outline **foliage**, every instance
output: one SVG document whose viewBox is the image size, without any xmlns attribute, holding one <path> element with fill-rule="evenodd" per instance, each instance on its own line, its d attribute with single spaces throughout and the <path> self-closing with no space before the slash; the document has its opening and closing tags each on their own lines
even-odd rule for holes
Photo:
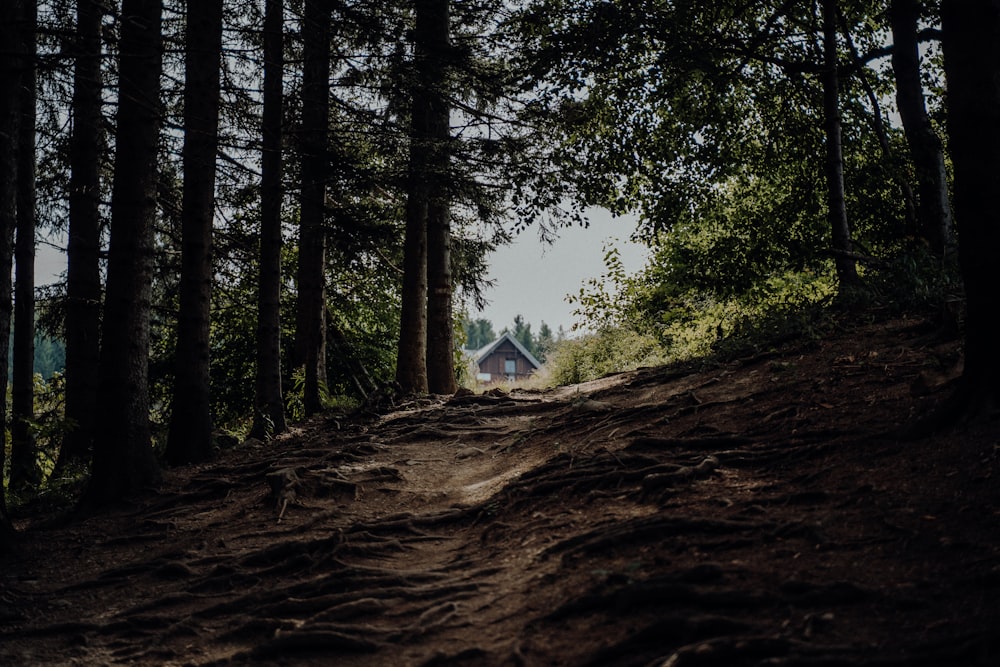
<svg viewBox="0 0 1000 667">
<path fill-rule="evenodd" d="M 520 13 L 520 30 L 538 98 L 537 111 L 547 114 L 558 138 L 564 173 L 585 203 L 602 205 L 616 212 L 639 211 L 641 223 L 638 233 L 659 253 L 665 248 L 672 260 L 659 262 L 664 292 L 684 294 L 691 288 L 722 299 L 742 298 L 782 273 L 822 270 L 831 245 L 821 158 L 824 152 L 821 69 L 823 37 L 815 3 L 712 3 L 600 0 L 533 0 Z M 906 169 L 901 131 L 888 128 L 889 154 L 883 151 L 875 130 L 883 110 L 869 106 L 868 88 L 876 99 L 892 96 L 892 76 L 885 59 L 879 59 L 886 29 L 881 9 L 863 1 L 840 3 L 841 106 L 848 213 L 854 240 L 877 258 L 892 257 L 906 229 L 897 176 Z M 590 285 L 577 298 L 584 312 L 611 314 L 615 308 Z M 631 319 L 639 314 L 619 312 L 612 319 Z"/>
<path fill-rule="evenodd" d="M 477 350 L 487 345 L 497 338 L 497 336 L 493 329 L 492 323 L 488 320 L 481 318 L 474 320 L 466 318 L 463 323 L 463 327 L 465 339 L 465 349 L 470 350 Z"/>
<path fill-rule="evenodd" d="M 295 421 L 300 421 L 306 417 L 306 413 L 304 401 L 305 381 L 305 371 L 304 367 L 298 367 L 291 372 L 291 377 L 292 381 L 290 390 L 285 393 L 286 408 L 286 412 L 289 418 Z M 325 383 L 320 382 L 319 390 L 321 402 L 325 407 L 331 405 L 331 396 Z"/>
<path fill-rule="evenodd" d="M 738 273 L 746 269 L 740 258 L 746 246 L 724 243 L 728 256 L 716 244 L 726 237 L 723 227 L 678 230 L 660 236 L 660 244 L 653 252 L 646 267 L 636 275 L 626 276 L 617 253 L 610 249 L 605 256 L 606 272 L 601 278 L 591 280 L 573 299 L 578 306 L 577 315 L 600 326 L 597 334 L 558 345 L 552 364 L 551 378 L 557 383 L 586 381 L 614 371 L 626 370 L 643 365 L 680 361 L 759 348 L 785 336 L 812 335 L 823 306 L 830 303 L 836 290 L 829 262 L 818 262 L 817 268 L 790 269 L 762 274 L 738 292 L 726 272 Z"/>
<path fill-rule="evenodd" d="M 77 488 L 85 471 L 77 469 L 65 470 L 59 478 L 53 478 L 52 473 L 64 434 L 74 426 L 64 418 L 65 380 L 61 373 L 55 371 L 47 378 L 37 371 L 34 376 L 34 385 L 33 389 L 34 401 L 33 417 L 29 425 L 29 430 L 35 442 L 37 454 L 37 461 L 42 474 L 43 481 L 41 486 L 20 497 L 11 498 L 12 504 L 16 505 L 31 500 L 36 496 L 54 495 L 61 496 L 63 487 Z M 58 505 L 66 504 L 59 500 Z M 4 471 L 5 478 L 9 471 Z"/>
<path fill-rule="evenodd" d="M 540 363 L 544 364 L 547 360 L 549 355 L 557 343 L 556 336 L 548 325 L 543 321 L 540 326 L 538 332 L 533 340 L 534 354 Z"/>
<path fill-rule="evenodd" d="M 516 314 L 514 320 L 514 328 L 509 331 L 515 339 L 530 352 L 534 355 L 534 336 L 531 330 L 531 324 L 526 322 L 521 314 Z M 504 332 L 508 332 L 505 328 Z"/>
<path fill-rule="evenodd" d="M 644 366 L 651 366 L 666 363 L 668 359 L 663 348 L 654 336 L 623 328 L 605 328 L 597 333 L 563 341 L 556 346 L 546 367 L 546 377 L 549 383 L 555 385 L 575 384 L 599 378 L 605 375 Z"/>
<path fill-rule="evenodd" d="M 880 304 L 901 311 L 910 308 L 920 309 L 937 307 L 961 298 L 962 288 L 956 258 L 950 257 L 943 261 L 923 243 L 914 242 L 902 245 L 894 255 L 868 271 L 866 281 Z"/>
<path fill-rule="evenodd" d="M 33 367 L 35 372 L 40 375 L 43 380 L 48 381 L 65 370 L 65 346 L 61 339 L 51 336 L 39 327 L 36 333 L 34 341 L 34 356 Z M 8 368 L 8 378 L 11 372 Z"/>
<path fill-rule="evenodd" d="M 791 274 L 770 282 L 768 293 L 759 292 L 750 297 L 719 300 L 691 293 L 684 299 L 672 301 L 668 310 L 661 311 L 658 319 L 637 319 L 632 322 L 605 326 L 598 333 L 564 341 L 557 345 L 548 365 L 548 376 L 552 384 L 571 384 L 593 380 L 608 374 L 648 366 L 702 359 L 718 356 L 727 357 L 767 348 L 779 340 L 801 337 L 817 338 L 825 320 L 824 306 L 830 303 L 834 294 L 834 285 L 831 277 L 806 274 Z M 652 309 L 655 298 L 644 305 Z"/>
</svg>

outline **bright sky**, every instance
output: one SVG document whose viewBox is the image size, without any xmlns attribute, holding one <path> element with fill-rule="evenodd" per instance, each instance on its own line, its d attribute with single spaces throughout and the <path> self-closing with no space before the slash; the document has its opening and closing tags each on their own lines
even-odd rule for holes
<svg viewBox="0 0 1000 667">
<path fill-rule="evenodd" d="M 58 281 L 60 275 L 66 268 L 66 258 L 64 253 L 60 250 L 53 247 L 47 243 L 41 243 L 36 246 L 35 276 L 37 285 L 47 285 Z"/>
<path fill-rule="evenodd" d="M 648 253 L 645 247 L 628 240 L 635 228 L 635 217 L 613 218 L 603 209 L 588 209 L 589 228 L 574 227 L 560 230 L 556 241 L 549 246 L 538 238 L 537 229 L 530 228 L 519 235 L 512 244 L 500 248 L 491 256 L 489 277 L 497 284 L 485 294 L 489 303 L 483 312 L 469 312 L 472 319 L 484 318 L 490 320 L 498 333 L 504 328 L 513 328 L 514 317 L 520 313 L 536 334 L 543 321 L 555 332 L 561 325 L 568 334 L 578 320 L 572 313 L 576 306 L 566 302 L 565 295 L 576 294 L 588 279 L 601 277 L 605 272 L 603 257 L 605 243 L 609 242 L 619 249 L 625 272 L 631 275 L 644 266 Z"/>
</svg>

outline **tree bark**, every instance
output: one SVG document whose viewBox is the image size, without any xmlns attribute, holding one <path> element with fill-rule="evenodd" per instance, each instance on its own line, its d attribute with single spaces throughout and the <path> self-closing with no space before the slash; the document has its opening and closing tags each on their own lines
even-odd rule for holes
<svg viewBox="0 0 1000 667">
<path fill-rule="evenodd" d="M 438 394 L 452 394 L 458 389 L 455 371 L 454 324 L 452 314 L 452 290 L 450 212 L 445 193 L 438 191 L 428 207 L 428 281 L 429 285 L 427 311 L 428 328 L 427 351 L 428 391 Z"/>
<path fill-rule="evenodd" d="M 904 209 L 904 230 L 915 230 L 917 226 L 917 207 L 915 195 L 909 181 L 896 165 L 890 140 L 884 121 L 878 94 L 873 87 L 867 72 L 867 68 L 851 37 L 848 23 L 842 11 L 838 11 L 838 19 L 843 36 L 851 52 L 852 59 L 859 80 L 871 107 L 870 124 L 878 140 L 883 157 L 883 163 L 886 171 L 899 187 Z"/>
<path fill-rule="evenodd" d="M 824 64 L 822 76 L 824 97 L 824 128 L 826 136 L 826 157 L 825 166 L 828 188 L 827 192 L 828 218 L 831 229 L 836 271 L 842 295 L 860 285 L 855 260 L 847 255 L 853 251 L 847 215 L 843 168 L 842 135 L 839 96 L 837 37 L 837 9 L 836 0 L 822 0 Z"/>
<path fill-rule="evenodd" d="M 282 112 L 283 100 L 282 81 L 284 65 L 283 52 L 283 0 L 266 0 L 263 37 L 264 67 L 262 136 L 261 225 L 257 335 L 257 358 L 255 384 L 254 419 L 250 435 L 262 440 L 287 430 L 281 384 L 280 333 L 281 249 L 282 245 L 281 218 L 281 206 L 283 195 L 281 179 L 282 163 Z"/>
<path fill-rule="evenodd" d="M 1000 271 L 997 266 L 997 257 L 1000 252 L 1000 223 L 997 211 L 997 195 L 1000 191 L 1000 0 L 972 2 L 965 0 L 944 0 L 941 7 L 945 71 L 946 75 L 949 146 L 954 166 L 954 207 L 959 239 L 959 259 L 967 301 L 964 371 L 959 388 L 950 406 L 954 411 L 950 418 L 969 419 L 988 418 L 1000 408 L 1000 348 L 996 344 L 996 313 L 1000 307 Z"/>
<path fill-rule="evenodd" d="M 112 503 L 159 481 L 160 471 L 151 447 L 148 374 L 150 311 L 154 215 L 156 210 L 157 148 L 160 122 L 161 24 L 162 3 L 158 0 L 124 0 L 122 6 L 115 166 L 112 189 L 111 233 L 107 277 L 107 289 L 100 361 L 100 377 L 93 457 L 92 475 L 83 500 L 86 506 Z"/>
<path fill-rule="evenodd" d="M 454 391 L 454 379 L 449 380 L 444 376 L 453 374 L 452 362 L 443 360 L 443 349 L 448 346 L 447 356 L 451 358 L 451 323 L 450 227 L 445 183 L 448 159 L 447 137 L 449 133 L 448 106 L 444 89 L 449 45 L 449 0 L 418 0 L 415 4 L 416 10 L 414 38 L 414 78 L 412 98 L 403 271 L 401 326 L 398 346 L 396 380 L 404 393 L 425 393 L 431 390 L 449 393 Z"/>
<path fill-rule="evenodd" d="M 212 243 L 215 204 L 216 156 L 218 145 L 218 131 L 223 8 L 223 0 L 187 0 L 187 18 L 184 111 L 184 143 L 183 150 L 184 178 L 182 208 L 182 249 L 178 323 L 172 405 L 165 457 L 170 464 L 177 465 L 204 461 L 212 455 L 212 422 L 210 398 L 210 322 L 213 273 L 212 266 Z"/>
<path fill-rule="evenodd" d="M 304 365 L 303 405 L 307 416 L 322 411 L 321 386 L 326 384 L 325 270 L 326 239 L 325 230 L 325 207 L 328 149 L 330 54 L 330 13 L 327 4 L 321 0 L 306 0 L 302 30 L 303 41 L 302 127 L 300 136 L 301 176 L 299 259 L 297 277 L 298 294 L 296 326 L 296 366 Z"/>
<path fill-rule="evenodd" d="M 422 78 L 423 90 L 418 90 L 416 98 L 426 105 L 429 196 L 427 211 L 427 260 L 428 288 L 427 311 L 427 365 L 428 391 L 440 394 L 451 394 L 457 390 L 454 365 L 454 338 L 452 312 L 451 232 L 449 191 L 450 125 L 450 108 L 446 89 L 447 75 L 450 57 L 450 0 L 423 0 L 416 3 L 416 32 L 417 48 L 424 53 L 426 70 Z"/>
<path fill-rule="evenodd" d="M 65 317 L 66 379 L 65 413 L 69 428 L 64 437 L 54 474 L 58 475 L 69 465 L 89 461 L 93 436 L 98 380 L 101 295 L 100 259 L 100 163 L 103 144 L 101 97 L 101 26 L 104 5 L 98 0 L 77 0 L 77 40 L 72 108 L 73 122 L 70 144 L 70 175 L 66 313 Z"/>
<path fill-rule="evenodd" d="M 21 115 L 18 131 L 18 186 L 15 255 L 15 284 L 12 377 L 11 455 L 10 484 L 12 489 L 21 492 L 36 490 L 41 480 L 41 472 L 38 465 L 36 444 L 31 425 L 34 412 L 34 351 L 35 321 L 34 276 L 36 215 L 35 210 L 35 158 L 36 46 L 37 2 L 33 0 L 24 0 L 19 35 L 19 48 L 23 56 L 20 99 Z"/>
<path fill-rule="evenodd" d="M 11 272 L 13 260 L 13 234 L 16 226 L 17 198 L 18 141 L 21 110 L 20 105 L 22 57 L 16 48 L 0 49 L 0 340 L 8 340 L 12 316 L 11 283 Z M 18 45 L 18 26 L 24 4 L 19 0 L 0 3 L 0 43 L 7 45 Z M 6 491 L 0 475 L 0 551 L 9 549 L 14 531 L 7 515 Z M 0 396 L 6 395 L 8 385 L 9 349 L 7 345 L 0 345 Z M 0 401 L 0 472 L 4 469 L 6 454 L 6 401 Z"/>
<path fill-rule="evenodd" d="M 917 184 L 917 216 L 918 232 L 938 256 L 947 256 L 952 245 L 952 216 L 942 143 L 927 114 L 921 77 L 917 30 L 920 8 L 918 0 L 892 0 L 889 11 L 893 38 L 892 66 L 896 83 L 896 102 L 914 165 Z"/>
<path fill-rule="evenodd" d="M 411 148 L 409 176 L 410 183 L 405 212 L 405 227 L 400 330 L 397 353 L 396 381 L 401 391 L 407 394 L 422 394 L 428 391 L 426 355 L 427 327 L 427 200 L 412 182 L 419 178 L 414 163 L 420 160 L 415 159 Z"/>
</svg>

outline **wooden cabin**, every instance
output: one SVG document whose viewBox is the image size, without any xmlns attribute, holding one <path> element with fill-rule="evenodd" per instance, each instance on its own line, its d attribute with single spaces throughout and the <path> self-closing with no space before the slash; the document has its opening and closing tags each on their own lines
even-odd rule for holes
<svg viewBox="0 0 1000 667">
<path fill-rule="evenodd" d="M 511 333 L 507 332 L 491 343 L 477 351 L 474 358 L 477 368 L 477 379 L 480 383 L 487 384 L 502 382 L 514 382 L 527 379 L 542 365 Z"/>
</svg>

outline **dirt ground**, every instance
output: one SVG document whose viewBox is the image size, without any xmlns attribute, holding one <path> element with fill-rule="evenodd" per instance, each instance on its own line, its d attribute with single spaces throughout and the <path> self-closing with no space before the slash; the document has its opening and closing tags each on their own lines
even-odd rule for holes
<svg viewBox="0 0 1000 667">
<path fill-rule="evenodd" d="M 909 442 L 892 435 L 947 397 L 960 362 L 958 342 L 937 340 L 925 319 L 896 317 L 842 330 L 822 341 L 799 341 L 733 361 L 640 370 L 558 390 L 435 397 L 399 405 L 384 415 L 318 418 L 270 444 L 245 443 L 206 465 L 169 471 L 163 488 L 113 512 L 54 524 L 45 515 L 22 518 L 23 542 L 16 555 L 0 563 L 0 665 L 255 665 L 450 666 L 635 665 L 678 666 L 1000 665 L 1000 428 L 993 424 Z"/>
</svg>

